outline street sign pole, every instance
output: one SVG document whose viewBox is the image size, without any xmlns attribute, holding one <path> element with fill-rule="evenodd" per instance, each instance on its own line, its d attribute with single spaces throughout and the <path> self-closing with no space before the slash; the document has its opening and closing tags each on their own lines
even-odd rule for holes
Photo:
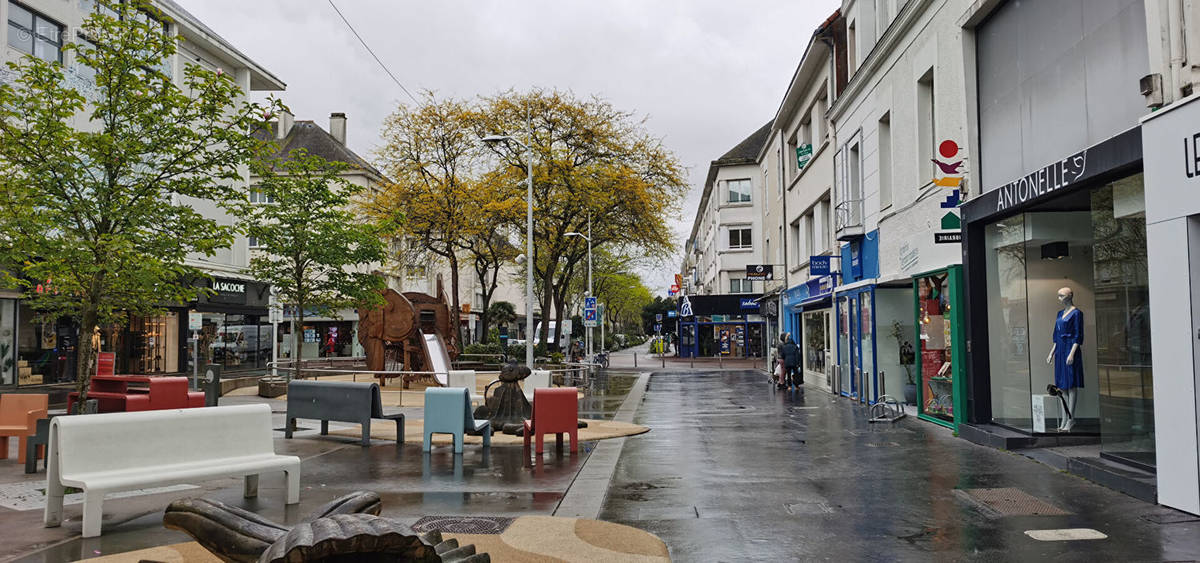
<svg viewBox="0 0 1200 563">
<path fill-rule="evenodd" d="M 198 367 L 200 359 L 199 352 L 199 331 L 193 331 L 193 356 L 194 360 L 193 363 L 192 386 L 193 389 L 198 389 Z"/>
</svg>

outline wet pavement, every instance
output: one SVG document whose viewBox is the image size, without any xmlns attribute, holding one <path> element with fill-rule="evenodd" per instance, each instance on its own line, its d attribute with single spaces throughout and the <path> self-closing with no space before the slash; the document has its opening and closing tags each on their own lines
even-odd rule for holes
<svg viewBox="0 0 1200 563">
<path fill-rule="evenodd" d="M 188 535 L 161 527 L 164 506 L 178 498 L 204 496 L 252 511 L 275 521 L 293 523 L 327 501 L 356 490 L 374 490 L 382 496 L 384 515 L 410 525 L 427 515 L 486 515 L 491 516 L 552 515 L 598 442 L 583 442 L 578 454 L 555 452 L 553 447 L 531 468 L 524 459 L 521 447 L 493 447 L 467 446 L 463 454 L 454 455 L 450 446 L 435 446 L 431 454 L 422 453 L 420 443 L 398 444 L 384 440 L 373 440 L 370 448 L 358 446 L 358 437 L 319 436 L 317 421 L 300 420 L 302 431 L 289 441 L 276 431 L 276 453 L 301 456 L 301 503 L 285 508 L 282 475 L 263 474 L 257 499 L 242 499 L 240 479 L 225 479 L 199 483 L 198 489 L 107 500 L 104 505 L 103 536 L 86 539 L 79 538 L 81 505 L 67 505 L 63 527 L 42 528 L 42 510 L 15 511 L 0 506 L 0 560 L 40 561 L 66 561 L 188 541 Z M 638 376 L 616 374 L 595 378 L 580 404 L 581 418 L 613 419 Z M 4 482 L 45 481 L 45 471 L 25 476 L 15 459 L 15 447 L 12 460 L 0 462 Z M 248 396 L 222 398 L 222 405 L 264 401 L 273 407 L 275 427 L 282 430 L 286 403 Z M 422 408 L 385 408 L 386 413 L 403 412 L 407 417 L 423 418 Z M 331 422 L 330 431 L 358 426 Z"/>
<path fill-rule="evenodd" d="M 942 427 L 910 417 L 893 424 L 869 424 L 865 410 L 814 389 L 806 394 L 774 391 L 761 371 L 670 371 L 654 374 L 634 422 L 652 427 L 652 432 L 625 443 L 600 519 L 631 525 L 658 535 L 667 543 L 675 561 L 1051 561 L 1183 561 L 1200 559 L 1200 519 L 1135 499 L 1014 454 L 971 444 Z M 975 499 L 969 489 L 1015 488 L 1003 496 L 1028 501 L 1022 506 L 1061 515 L 1004 515 Z M 1108 535 L 1105 540 L 1044 542 L 1027 537 L 1026 530 L 1091 528 Z"/>
</svg>

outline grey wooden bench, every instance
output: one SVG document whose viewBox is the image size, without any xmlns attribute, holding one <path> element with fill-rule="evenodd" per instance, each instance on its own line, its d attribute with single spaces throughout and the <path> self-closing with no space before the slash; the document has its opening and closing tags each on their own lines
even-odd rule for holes
<svg viewBox="0 0 1200 563">
<path fill-rule="evenodd" d="M 368 446 L 370 442 L 370 429 L 371 419 L 395 420 L 397 427 L 397 443 L 404 442 L 404 414 L 385 415 L 382 408 L 380 390 L 377 383 L 369 383 L 296 380 L 289 383 L 287 393 L 287 412 L 285 426 L 285 438 L 291 439 L 297 418 L 316 419 L 321 421 L 321 435 L 328 435 L 328 421 L 336 421 L 362 424 L 362 446 Z"/>
</svg>

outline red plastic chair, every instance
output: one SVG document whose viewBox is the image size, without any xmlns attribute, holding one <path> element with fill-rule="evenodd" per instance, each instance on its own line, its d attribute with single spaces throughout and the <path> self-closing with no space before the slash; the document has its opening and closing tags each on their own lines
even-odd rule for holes
<svg viewBox="0 0 1200 563">
<path fill-rule="evenodd" d="M 544 450 L 544 437 L 548 434 L 555 434 L 557 447 L 561 448 L 564 434 L 568 434 L 570 438 L 570 451 L 575 454 L 578 450 L 578 400 L 577 389 L 572 386 L 562 388 L 535 388 L 532 412 L 532 420 L 524 420 L 524 449 L 528 452 L 532 435 L 536 435 L 536 454 L 542 454 Z"/>
</svg>

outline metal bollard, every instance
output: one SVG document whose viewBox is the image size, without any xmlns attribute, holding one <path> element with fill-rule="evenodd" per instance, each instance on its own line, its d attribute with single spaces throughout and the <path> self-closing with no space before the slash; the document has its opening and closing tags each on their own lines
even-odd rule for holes
<svg viewBox="0 0 1200 563">
<path fill-rule="evenodd" d="M 634 361 L 634 366 L 635 368 L 638 367 L 637 357 L 637 353 L 635 351 L 633 355 Z"/>
</svg>

